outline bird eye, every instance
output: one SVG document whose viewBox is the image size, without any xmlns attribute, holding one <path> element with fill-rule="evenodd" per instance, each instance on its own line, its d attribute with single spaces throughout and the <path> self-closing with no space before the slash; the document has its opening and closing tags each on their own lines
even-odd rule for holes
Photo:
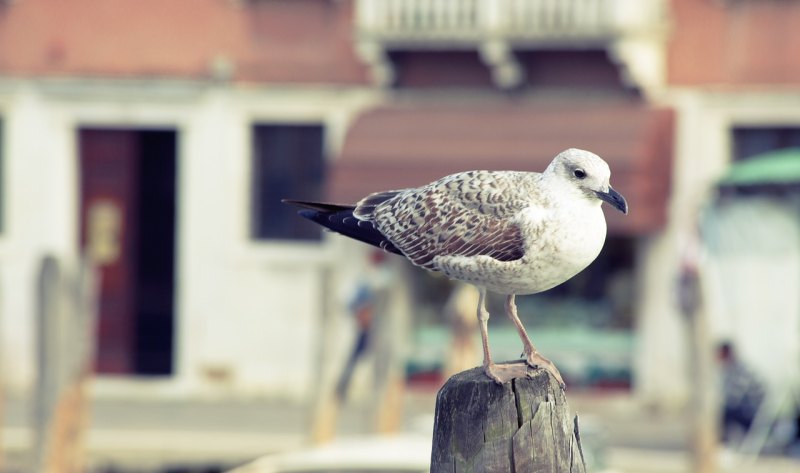
<svg viewBox="0 0 800 473">
<path fill-rule="evenodd" d="M 586 177 L 586 173 L 584 170 L 580 169 L 575 169 L 573 173 L 575 177 L 579 179 L 583 179 Z"/>
</svg>

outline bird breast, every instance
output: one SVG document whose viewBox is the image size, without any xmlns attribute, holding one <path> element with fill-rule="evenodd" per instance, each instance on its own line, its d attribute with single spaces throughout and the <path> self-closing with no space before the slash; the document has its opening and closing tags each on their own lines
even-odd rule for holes
<svg viewBox="0 0 800 473">
<path fill-rule="evenodd" d="M 527 285 L 525 293 L 540 292 L 551 288 L 569 279 L 587 267 L 599 254 L 606 238 L 606 222 L 599 204 L 574 208 L 564 208 L 542 214 L 529 211 L 521 218 L 530 219 L 528 225 L 523 224 L 526 248 L 522 263 L 524 270 L 519 276 L 521 285 Z"/>
</svg>

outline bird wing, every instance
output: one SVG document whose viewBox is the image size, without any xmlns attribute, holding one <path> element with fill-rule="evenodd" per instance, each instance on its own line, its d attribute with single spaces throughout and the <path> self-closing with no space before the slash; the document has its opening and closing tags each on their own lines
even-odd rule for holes
<svg viewBox="0 0 800 473">
<path fill-rule="evenodd" d="M 423 187 L 393 192 L 376 205 L 376 201 L 384 198 L 371 196 L 362 201 L 375 207 L 364 213 L 357 207 L 355 214 L 374 222 L 377 228 L 396 247 L 414 263 L 429 269 L 435 269 L 433 259 L 437 256 L 470 256 L 485 255 L 501 261 L 511 261 L 519 259 L 524 255 L 525 241 L 515 216 L 530 205 L 530 194 L 523 189 L 529 189 L 522 173 L 508 172 L 470 171 L 449 176 Z"/>
</svg>

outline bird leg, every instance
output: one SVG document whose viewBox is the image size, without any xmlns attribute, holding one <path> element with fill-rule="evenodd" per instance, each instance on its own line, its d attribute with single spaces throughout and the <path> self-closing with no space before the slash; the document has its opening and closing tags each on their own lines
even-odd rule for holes
<svg viewBox="0 0 800 473">
<path fill-rule="evenodd" d="M 556 367 L 553 362 L 541 355 L 535 348 L 518 316 L 515 301 L 515 294 L 507 295 L 505 305 L 506 313 L 514 324 L 523 343 L 526 362 L 529 366 L 536 368 L 540 367 L 552 374 L 562 388 L 564 388 L 565 384 L 559 371 Z"/>
<path fill-rule="evenodd" d="M 496 364 L 492 362 L 488 340 L 488 325 L 489 313 L 485 307 L 485 302 L 486 290 L 483 288 L 479 288 L 479 298 L 477 314 L 479 322 L 484 357 L 483 364 L 483 368 L 486 375 L 497 383 L 502 384 L 506 383 L 515 378 L 526 377 L 528 368 L 526 364 Z"/>
</svg>

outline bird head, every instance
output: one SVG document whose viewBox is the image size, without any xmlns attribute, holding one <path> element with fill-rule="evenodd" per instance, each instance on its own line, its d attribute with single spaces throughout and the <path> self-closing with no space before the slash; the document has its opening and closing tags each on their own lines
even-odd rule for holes
<svg viewBox="0 0 800 473">
<path fill-rule="evenodd" d="M 558 154 L 547 168 L 544 174 L 554 176 L 561 181 L 565 181 L 573 188 L 592 200 L 598 199 L 608 203 L 613 207 L 625 214 L 629 211 L 625 198 L 610 186 L 610 170 L 608 164 L 601 158 L 595 154 L 588 151 L 572 148 Z"/>
</svg>

